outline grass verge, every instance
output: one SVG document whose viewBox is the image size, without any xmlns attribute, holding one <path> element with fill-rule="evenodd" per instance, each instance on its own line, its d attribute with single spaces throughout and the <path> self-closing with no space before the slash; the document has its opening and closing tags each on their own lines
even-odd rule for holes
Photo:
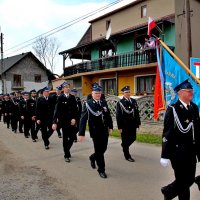
<svg viewBox="0 0 200 200">
<path fill-rule="evenodd" d="M 137 133 L 137 137 L 136 141 L 138 142 L 145 143 L 154 144 L 161 145 L 162 141 L 162 136 L 158 134 L 142 133 Z M 120 134 L 118 130 L 116 129 L 114 129 L 112 135 L 113 137 L 120 138 Z"/>
</svg>

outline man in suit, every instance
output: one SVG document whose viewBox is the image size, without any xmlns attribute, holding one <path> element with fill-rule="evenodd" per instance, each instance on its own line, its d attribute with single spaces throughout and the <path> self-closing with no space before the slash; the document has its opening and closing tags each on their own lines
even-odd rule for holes
<svg viewBox="0 0 200 200">
<path fill-rule="evenodd" d="M 165 200 L 169 200 L 174 198 L 178 195 L 179 200 L 190 200 L 190 187 L 194 182 L 195 178 L 196 166 L 197 158 L 199 162 L 200 156 L 200 125 L 199 110 L 196 104 L 192 102 L 193 94 L 193 88 L 190 82 L 186 80 L 175 87 L 174 89 L 178 94 L 179 100 L 174 104 L 168 106 L 165 116 L 164 122 L 164 126 L 162 138 L 162 149 L 160 162 L 163 167 L 169 166 L 169 161 L 171 161 L 171 164 L 174 171 L 175 179 L 173 182 L 166 186 L 161 188 Z"/>
<path fill-rule="evenodd" d="M 91 164 L 91 168 L 96 168 L 96 163 L 98 167 L 98 172 L 101 178 L 107 178 L 107 174 L 105 172 L 105 164 L 104 153 L 105 153 L 107 149 L 109 132 L 111 133 L 113 128 L 112 118 L 111 117 L 109 109 L 107 103 L 105 99 L 101 99 L 101 87 L 99 86 L 93 86 L 92 91 L 92 98 L 91 98 L 84 104 L 83 109 L 81 116 L 79 130 L 79 141 L 83 141 L 84 140 L 87 121 L 88 121 L 90 136 L 92 138 L 94 147 L 94 153 L 89 157 Z"/>
<path fill-rule="evenodd" d="M 19 128 L 19 132 L 22 133 L 24 133 L 23 129 L 24 123 L 23 125 L 23 121 L 20 117 L 20 115 L 18 119 L 19 123 L 19 127 L 17 128 Z M 19 91 L 16 92 L 16 99 L 19 103 L 22 99 L 23 100 L 22 94 L 23 92 L 19 90 Z"/>
<path fill-rule="evenodd" d="M 140 118 L 139 114 L 138 107 L 136 100 L 130 97 L 130 86 L 126 86 L 121 89 L 121 90 L 123 93 L 123 97 L 117 104 L 116 115 L 118 130 L 120 131 L 121 135 L 122 142 L 121 145 L 122 146 L 125 159 L 130 162 L 134 162 L 135 161 L 133 157 L 130 155 L 129 148 L 131 145 L 136 139 L 136 129 L 141 125 Z"/>
<path fill-rule="evenodd" d="M 63 94 L 58 97 L 57 103 L 55 109 L 53 120 L 53 125 L 52 127 L 55 131 L 57 127 L 57 124 L 59 121 L 62 129 L 63 137 L 63 142 L 64 156 L 65 162 L 70 162 L 71 155 L 70 150 L 73 144 L 77 128 L 76 129 L 77 124 L 76 123 L 78 116 L 78 112 L 77 107 L 76 100 L 74 96 L 70 94 L 70 85 L 69 83 L 65 81 L 62 85 L 63 90 Z"/>
<path fill-rule="evenodd" d="M 5 94 L 4 97 L 3 105 L 2 105 L 3 107 L 4 119 L 7 125 L 8 130 L 10 128 L 11 114 L 12 114 L 11 109 L 11 102 L 9 96 L 9 94 Z"/>
<path fill-rule="evenodd" d="M 53 96 L 55 107 L 57 102 L 57 101 L 62 92 L 62 85 L 61 85 L 57 87 L 56 88 L 56 94 L 54 95 Z M 57 122 L 57 126 L 56 130 L 59 138 L 62 138 L 61 130 L 61 126 L 60 121 Z"/>
<path fill-rule="evenodd" d="M 24 134 L 25 138 L 29 138 L 30 133 L 28 132 L 31 131 L 31 135 L 33 143 L 34 142 L 36 142 L 35 128 L 36 112 L 35 114 L 36 105 L 36 101 L 31 98 L 29 98 L 29 92 L 24 92 L 23 97 L 24 95 L 24 99 L 19 102 L 19 108 L 20 118 L 23 120 L 24 124 Z"/>
<path fill-rule="evenodd" d="M 45 149 L 48 150 L 50 142 L 49 141 L 50 136 L 53 134 L 52 123 L 54 111 L 54 105 L 52 97 L 49 96 L 49 89 L 50 88 L 46 87 L 42 89 L 42 96 L 38 97 L 36 105 L 36 114 L 37 124 L 39 124 L 41 128 L 42 138 L 44 142 Z"/>
<path fill-rule="evenodd" d="M 10 93 L 11 109 L 11 123 L 12 131 L 16 133 L 18 125 L 19 117 L 20 117 L 19 114 L 19 102 L 20 102 L 17 98 L 16 100 L 15 93 L 13 92 L 11 93 Z"/>
<path fill-rule="evenodd" d="M 82 111 L 82 104 L 81 99 L 77 96 L 77 92 L 78 92 L 76 88 L 73 88 L 71 91 L 71 93 L 74 97 L 75 95 L 76 103 L 77 101 L 78 116 L 76 124 L 77 122 L 77 129 L 76 133 L 78 133 L 79 129 L 79 124 Z M 77 142 L 77 135 L 75 135 L 75 139 L 74 142 Z"/>
<path fill-rule="evenodd" d="M 41 129 L 40 124 L 37 123 L 37 118 L 36 120 L 36 124 L 35 131 L 36 139 L 38 139 L 38 131 Z M 44 89 L 40 89 L 36 92 L 37 96 L 36 100 L 36 104 L 37 106 L 37 101 L 38 97 L 44 96 L 42 95 L 43 91 L 42 90 Z"/>
</svg>

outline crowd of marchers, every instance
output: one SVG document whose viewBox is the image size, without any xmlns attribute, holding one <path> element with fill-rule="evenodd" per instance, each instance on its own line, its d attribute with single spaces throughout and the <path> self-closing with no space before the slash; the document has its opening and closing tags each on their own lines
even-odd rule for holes
<svg viewBox="0 0 200 200">
<path fill-rule="evenodd" d="M 66 81 L 56 88 L 56 94 L 51 95 L 47 86 L 38 92 L 34 90 L 27 92 L 19 92 L 1 95 L 0 98 L 0 116 L 3 117 L 3 122 L 16 134 L 18 130 L 24 133 L 25 138 L 31 137 L 33 142 L 36 142 L 38 138 L 37 133 L 40 130 L 46 151 L 50 148 L 50 138 L 54 131 L 57 131 L 59 138 L 63 138 L 64 161 L 68 163 L 71 163 L 71 148 L 74 142 L 81 142 L 85 139 L 86 125 L 88 124 L 89 131 L 93 144 L 94 150 L 89 157 L 90 165 L 94 170 L 97 166 L 97 170 L 101 178 L 107 178 L 104 155 L 107 149 L 109 134 L 112 134 L 113 127 L 113 123 L 109 108 L 104 95 L 102 93 L 102 87 L 97 83 L 93 83 L 91 89 L 91 94 L 87 95 L 87 99 L 83 104 L 77 94 L 77 89 L 70 90 L 70 84 Z M 176 103 L 168 106 L 165 116 L 164 123 L 161 158 L 160 162 L 163 167 L 169 166 L 170 161 L 175 175 L 175 180 L 167 186 L 160 188 L 165 200 L 174 199 L 177 195 L 180 200 L 190 200 L 190 187 L 195 181 L 200 188 L 200 176 L 195 177 L 196 167 L 196 163 L 200 161 L 200 120 L 198 106 L 192 102 L 193 94 L 193 88 L 190 82 L 186 80 L 175 87 L 174 89 L 179 98 Z M 130 97 L 130 86 L 124 86 L 121 90 L 123 93 L 123 98 L 118 101 L 116 108 L 116 117 L 118 129 L 121 135 L 121 144 L 125 160 L 131 162 L 135 162 L 134 158 L 130 153 L 129 148 L 136 139 L 136 131 L 141 124 L 138 106 L 136 100 Z"/>
<path fill-rule="evenodd" d="M 33 90 L 29 92 L 25 91 L 19 91 L 8 94 L 0 94 L 0 115 L 4 123 L 10 129 L 15 133 L 24 133 L 24 137 L 27 138 L 31 137 L 33 142 L 37 142 L 38 138 L 38 132 L 41 132 L 42 139 L 46 150 L 50 149 L 50 138 L 54 131 L 56 131 L 60 139 L 61 137 L 63 142 L 64 158 L 65 162 L 71 162 L 71 148 L 74 142 L 83 141 L 85 134 L 87 124 L 88 124 L 90 135 L 92 139 L 94 147 L 94 152 L 89 157 L 92 169 L 98 167 L 97 171 L 102 178 L 107 178 L 107 174 L 105 172 L 105 165 L 104 154 L 107 148 L 109 135 L 112 131 L 113 127 L 112 117 L 104 95 L 102 93 L 102 87 L 97 83 L 93 83 L 91 87 L 91 92 L 87 97 L 87 99 L 83 104 L 77 94 L 77 89 L 70 89 L 70 84 L 65 81 L 57 87 L 55 93 L 51 94 L 49 88 L 45 87 L 39 91 Z M 119 130 L 122 135 L 122 147 L 125 159 L 130 162 L 134 162 L 135 160 L 129 151 L 129 147 L 136 139 L 136 130 L 140 125 L 140 119 L 137 102 L 132 98 L 130 96 L 130 86 L 126 86 L 122 88 L 124 96 L 117 104 L 117 109 L 116 116 Z"/>
</svg>

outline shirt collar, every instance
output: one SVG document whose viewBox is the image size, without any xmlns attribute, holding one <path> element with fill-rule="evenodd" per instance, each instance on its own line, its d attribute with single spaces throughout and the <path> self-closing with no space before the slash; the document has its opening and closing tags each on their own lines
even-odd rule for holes
<svg viewBox="0 0 200 200">
<path fill-rule="evenodd" d="M 69 95 L 69 93 L 64 93 L 64 94 L 67 98 Z"/>
<path fill-rule="evenodd" d="M 187 106 L 187 105 L 191 105 L 189 104 L 187 104 L 180 99 L 179 100 L 183 105 L 186 109 L 188 109 Z"/>
</svg>

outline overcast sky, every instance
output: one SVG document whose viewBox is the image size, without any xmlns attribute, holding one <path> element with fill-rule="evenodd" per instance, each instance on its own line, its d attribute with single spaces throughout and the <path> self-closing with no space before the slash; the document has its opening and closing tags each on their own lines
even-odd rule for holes
<svg viewBox="0 0 200 200">
<path fill-rule="evenodd" d="M 25 42 L 51 30 L 80 17 L 98 9 L 108 4 L 117 1 L 115 0 L 33 0 L 0 0 L 0 21 L 1 31 L 4 35 L 4 58 L 19 54 L 25 52 L 31 51 L 34 53 L 32 49 L 32 45 L 22 49 L 22 47 L 34 41 L 23 43 Z M 135 0 L 123 0 L 123 1 L 112 7 L 104 11 L 71 26 L 51 36 L 56 38 L 60 44 L 59 52 L 67 49 L 75 47 L 89 26 L 88 21 L 97 17 L 98 16 L 129 3 Z M 57 66 L 54 72 L 58 74 L 63 74 L 62 65 L 62 56 L 58 55 L 56 61 Z M 11 49 L 14 46 L 24 43 L 24 45 Z"/>
</svg>

